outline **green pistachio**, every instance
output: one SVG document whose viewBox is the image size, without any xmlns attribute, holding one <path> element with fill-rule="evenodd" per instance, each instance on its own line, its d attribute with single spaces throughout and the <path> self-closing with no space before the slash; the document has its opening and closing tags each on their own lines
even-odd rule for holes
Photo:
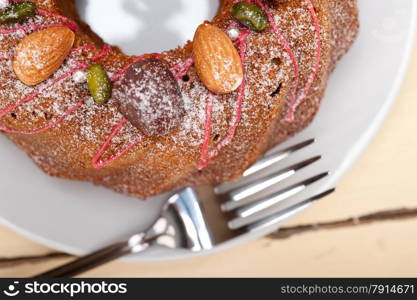
<svg viewBox="0 0 417 300">
<path fill-rule="evenodd" d="M 232 6 L 231 12 L 234 17 L 243 25 L 247 27 L 252 30 L 259 32 L 263 31 L 268 25 L 268 21 L 266 16 L 262 9 L 259 6 L 245 2 L 239 2 Z"/>
<path fill-rule="evenodd" d="M 88 88 L 94 100 L 99 103 L 104 104 L 108 102 L 111 96 L 112 92 L 112 84 L 105 70 L 101 65 L 97 64 L 92 64 L 88 70 L 87 75 L 87 82 Z"/>
<path fill-rule="evenodd" d="M 36 5 L 29 1 L 24 1 L 22 2 L 17 2 L 13 3 L 8 7 L 0 11 L 0 24 L 7 24 L 20 23 L 35 15 L 36 11 Z"/>
</svg>

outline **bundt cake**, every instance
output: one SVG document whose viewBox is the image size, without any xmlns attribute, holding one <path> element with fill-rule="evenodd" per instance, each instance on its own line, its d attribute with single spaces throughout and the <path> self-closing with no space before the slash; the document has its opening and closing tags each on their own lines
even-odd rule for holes
<svg viewBox="0 0 417 300">
<path fill-rule="evenodd" d="M 161 53 L 127 56 L 116 47 L 106 45 L 78 16 L 74 0 L 0 0 L 0 131 L 27 153 L 40 168 L 52 176 L 93 182 L 122 193 L 145 198 L 188 185 L 226 182 L 237 178 L 269 149 L 307 126 L 318 110 L 329 76 L 337 62 L 353 42 L 358 32 L 357 0 L 223 0 L 216 18 L 199 26 L 193 39 L 183 47 Z"/>
</svg>

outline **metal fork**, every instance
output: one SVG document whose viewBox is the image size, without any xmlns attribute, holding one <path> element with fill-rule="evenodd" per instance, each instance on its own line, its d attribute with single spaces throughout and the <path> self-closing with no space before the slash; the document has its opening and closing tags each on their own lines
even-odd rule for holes
<svg viewBox="0 0 417 300">
<path fill-rule="evenodd" d="M 265 196 L 259 196 L 265 191 L 320 160 L 322 156 L 315 156 L 307 159 L 266 176 L 259 173 L 285 159 L 295 152 L 305 148 L 314 143 L 312 139 L 277 152 L 271 152 L 244 173 L 243 177 L 237 182 L 233 184 L 225 184 L 215 187 L 202 186 L 184 189 L 171 196 L 163 208 L 159 218 L 155 223 L 142 233 L 136 234 L 125 240 L 76 260 L 58 268 L 36 276 L 37 277 L 69 277 L 74 276 L 126 255 L 140 253 L 155 245 L 163 246 L 173 249 L 188 249 L 195 252 L 211 250 L 216 246 L 250 232 L 260 232 L 278 225 L 306 208 L 316 201 L 334 191 L 332 189 L 295 204 L 289 204 L 292 197 L 327 176 L 328 172 L 318 174 Z"/>
</svg>

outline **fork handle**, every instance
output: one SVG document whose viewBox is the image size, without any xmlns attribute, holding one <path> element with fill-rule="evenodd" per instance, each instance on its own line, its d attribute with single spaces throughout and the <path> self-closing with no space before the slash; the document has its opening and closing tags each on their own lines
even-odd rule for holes
<svg viewBox="0 0 417 300">
<path fill-rule="evenodd" d="M 34 276 L 36 278 L 64 278 L 73 277 L 90 270 L 127 255 L 135 253 L 139 253 L 144 251 L 148 248 L 149 244 L 141 241 L 135 244 L 131 243 L 131 240 L 125 242 L 121 242 L 108 247 L 104 248 L 86 256 L 79 258 L 73 261 L 44 273 Z"/>
</svg>

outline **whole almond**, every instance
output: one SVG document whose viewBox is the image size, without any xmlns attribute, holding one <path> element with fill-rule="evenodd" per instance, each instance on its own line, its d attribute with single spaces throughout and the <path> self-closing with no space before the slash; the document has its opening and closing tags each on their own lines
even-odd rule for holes
<svg viewBox="0 0 417 300">
<path fill-rule="evenodd" d="M 201 24 L 198 28 L 195 34 L 193 45 L 193 55 L 197 72 L 204 85 L 211 91 L 218 94 L 226 94 L 235 91 L 241 84 L 243 80 L 243 68 L 239 53 L 226 33 L 217 27 L 209 24 Z"/>
<path fill-rule="evenodd" d="M 68 28 L 64 27 L 52 27 L 31 34 L 24 38 L 16 47 L 13 63 L 13 68 L 18 78 L 27 85 L 31 86 L 39 84 L 47 79 L 59 69 L 71 50 L 75 39 L 75 33 Z"/>
</svg>

